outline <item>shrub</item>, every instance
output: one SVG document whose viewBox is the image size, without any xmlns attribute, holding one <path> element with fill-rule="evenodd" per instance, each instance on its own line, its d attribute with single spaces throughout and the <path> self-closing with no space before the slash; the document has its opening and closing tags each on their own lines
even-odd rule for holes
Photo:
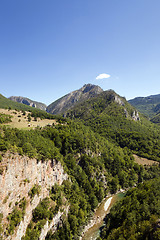
<svg viewBox="0 0 160 240">
<path fill-rule="evenodd" d="M 40 186 L 36 184 L 35 184 L 32 189 L 28 192 L 28 196 L 29 195 L 32 200 L 36 194 L 39 195 L 41 190 L 41 186 Z"/>
</svg>

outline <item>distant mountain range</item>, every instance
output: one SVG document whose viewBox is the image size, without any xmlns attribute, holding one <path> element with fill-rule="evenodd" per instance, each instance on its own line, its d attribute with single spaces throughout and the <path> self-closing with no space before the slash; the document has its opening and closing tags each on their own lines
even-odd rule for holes
<svg viewBox="0 0 160 240">
<path fill-rule="evenodd" d="M 103 91 L 99 86 L 94 85 L 90 84 L 86 84 L 81 88 L 66 95 L 49 105 L 46 109 L 48 112 L 38 109 L 38 104 L 32 104 L 33 102 L 31 99 L 29 103 L 27 103 L 35 107 L 31 107 L 25 104 L 13 101 L 2 96 L 0 96 L 0 106 L 24 111 L 32 111 L 32 117 L 38 117 L 49 118 L 56 117 L 63 120 L 62 116 L 54 116 L 54 114 L 58 114 L 62 115 L 68 119 L 77 120 L 90 128 L 95 132 L 110 141 L 113 142 L 123 148 L 125 146 L 132 150 L 136 153 L 144 157 L 151 158 L 155 160 L 159 159 L 156 152 L 148 152 L 147 147 L 144 143 L 143 139 L 152 139 L 153 135 L 151 131 L 149 130 L 152 126 L 151 122 L 145 117 L 133 106 L 122 97 L 112 90 Z M 26 98 L 22 99 L 14 98 L 16 100 L 26 103 Z M 158 147 L 156 147 L 152 149 L 154 150 Z M 146 143 L 149 140 L 145 140 Z"/>
<path fill-rule="evenodd" d="M 112 90 L 103 91 L 99 86 L 88 84 L 77 90 L 72 92 L 52 103 L 45 109 L 53 114 L 37 109 L 43 105 L 24 97 L 13 97 L 9 100 L 0 94 L 0 108 L 7 108 L 0 115 L 1 128 L 0 143 L 0 238 L 13 240 L 14 239 L 79 239 L 88 218 L 106 195 L 117 193 L 122 189 L 126 191 L 130 189 L 119 209 L 119 205 L 109 214 L 111 218 L 104 229 L 102 239 L 112 239 L 104 237 L 107 233 L 115 239 L 125 235 L 127 240 L 140 235 L 140 239 L 149 239 L 148 236 L 157 236 L 152 239 L 159 239 L 158 231 L 160 202 L 159 180 L 160 172 L 159 163 L 155 163 L 151 167 L 145 165 L 154 163 L 150 159 L 160 162 L 160 126 L 152 123 L 124 98 Z M 14 123 L 14 114 L 17 119 L 17 126 L 9 124 L 10 120 Z M 20 126 L 23 121 L 27 122 L 27 127 Z M 158 101 L 151 103 L 158 109 Z M 41 120 L 44 120 L 44 128 L 39 125 Z M 49 123 L 48 119 L 54 119 L 53 124 Z M 55 114 L 62 113 L 67 118 Z M 114 225 L 118 229 L 115 236 Z M 120 229 L 119 218 L 123 224 Z M 157 110 L 154 117 L 159 116 Z"/>
<path fill-rule="evenodd" d="M 142 113 L 148 117 L 149 117 L 151 121 L 156 123 L 160 123 L 160 94 L 156 94 L 158 95 L 151 95 L 147 97 L 137 97 L 133 99 L 128 101 L 129 103 Z"/>
<path fill-rule="evenodd" d="M 23 103 L 23 104 L 33 107 L 43 110 L 47 110 L 46 109 L 47 106 L 43 103 L 31 100 L 31 99 L 19 96 L 12 96 L 10 97 L 9 98 L 9 99 L 15 102 Z"/>
<path fill-rule="evenodd" d="M 43 103 L 31 100 L 31 99 L 24 97 L 13 96 L 9 98 L 11 100 L 15 102 L 22 103 L 29 106 L 43 110 L 47 111 L 49 113 L 55 114 L 59 114 L 63 113 L 67 110 L 68 110 L 74 106 L 78 103 L 83 102 L 81 101 L 87 100 L 93 97 L 102 92 L 103 92 L 103 89 L 96 85 L 89 84 L 85 84 L 83 87 L 68 94 L 55 101 L 48 106 L 47 106 Z"/>
<path fill-rule="evenodd" d="M 86 84 L 81 88 L 79 89 L 69 93 L 66 95 L 60 98 L 49 105 L 47 106 L 43 103 L 31 100 L 30 98 L 13 96 L 9 98 L 9 99 L 15 102 L 23 103 L 23 104 L 36 108 L 47 111 L 48 113 L 55 114 L 64 114 L 71 109 L 72 109 L 79 104 L 92 98 L 104 92 L 103 89 L 96 85 L 90 84 Z M 128 101 L 131 105 L 135 107 L 137 110 L 149 118 L 152 122 L 156 123 L 160 123 L 160 94 L 156 95 L 152 95 L 147 97 L 137 97 Z"/>
</svg>

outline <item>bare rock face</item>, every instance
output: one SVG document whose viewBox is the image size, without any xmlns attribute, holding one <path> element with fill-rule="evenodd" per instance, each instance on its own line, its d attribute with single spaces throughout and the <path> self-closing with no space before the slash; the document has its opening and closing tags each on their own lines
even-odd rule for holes
<svg viewBox="0 0 160 240">
<path fill-rule="evenodd" d="M 137 111 L 133 111 L 132 115 L 132 119 L 135 121 L 140 121 L 139 113 Z"/>
<path fill-rule="evenodd" d="M 23 97 L 19 96 L 11 96 L 9 99 L 15 102 L 23 103 L 23 104 L 36 108 L 40 109 L 45 111 L 46 109 L 46 105 L 43 103 L 34 101 L 28 98 Z"/>
<path fill-rule="evenodd" d="M 41 234 L 39 238 L 39 240 L 44 240 L 48 232 L 49 231 L 51 230 L 53 234 L 56 230 L 57 229 L 57 225 L 60 221 L 61 217 L 64 213 L 64 212 L 59 211 L 49 224 L 48 219 L 47 221 L 43 228 L 41 232 Z M 69 208 L 69 206 L 67 206 L 66 210 L 65 208 L 65 214 L 68 214 Z"/>
<path fill-rule="evenodd" d="M 130 118 L 135 121 L 140 121 L 140 119 L 138 111 L 134 110 L 130 115 L 125 107 L 124 109 L 124 113 L 126 117 L 126 118 Z M 114 100 L 116 103 L 122 106 L 125 106 L 124 100 L 123 102 L 122 100 L 119 96 L 115 95 Z"/>
<path fill-rule="evenodd" d="M 13 210 L 17 202 L 24 198 L 26 199 L 27 203 L 24 218 L 16 228 L 13 235 L 10 236 L 4 235 L 2 239 L 20 240 L 25 233 L 28 225 L 32 218 L 32 211 L 36 208 L 40 201 L 49 196 L 49 189 L 56 183 L 61 185 L 63 181 L 67 179 L 67 174 L 65 174 L 62 165 L 54 160 L 52 161 L 50 160 L 45 162 L 39 161 L 38 163 L 36 159 L 30 159 L 25 156 L 21 156 L 17 154 L 12 154 L 7 152 L 3 157 L 0 167 L 3 171 L 1 171 L 0 178 L 0 213 L 3 214 L 2 223 L 4 229 L 7 224 L 7 217 Z M 30 198 L 28 193 L 35 185 L 40 187 L 40 192 L 34 196 L 32 200 Z M 63 213 L 62 212 L 58 213 L 53 220 L 54 223 L 55 220 L 57 223 Z M 46 225 L 44 232 L 42 235 L 43 236 L 48 233 Z M 47 226 L 50 230 L 51 224 Z M 40 239 L 44 239 L 42 236 Z"/>
<path fill-rule="evenodd" d="M 119 98 L 116 94 L 115 97 L 115 102 L 122 106 L 126 105 L 124 103 L 120 98 L 120 96 Z"/>
<path fill-rule="evenodd" d="M 79 102 L 90 99 L 90 98 L 94 97 L 98 94 L 104 91 L 98 86 L 90 84 L 87 84 L 78 90 L 72 92 L 68 94 L 57 100 L 51 104 L 47 107 L 46 111 L 53 114 L 59 114 L 64 113 L 68 110 L 74 106 Z"/>
</svg>

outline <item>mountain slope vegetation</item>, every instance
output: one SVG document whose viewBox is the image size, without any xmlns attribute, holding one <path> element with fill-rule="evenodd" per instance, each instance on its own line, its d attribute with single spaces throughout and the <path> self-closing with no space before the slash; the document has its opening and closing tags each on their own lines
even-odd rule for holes
<svg viewBox="0 0 160 240">
<path fill-rule="evenodd" d="M 107 215 L 106 220 L 106 225 L 103 231 L 101 236 L 103 240 L 108 240 L 112 239 L 113 240 L 127 239 L 135 240 L 133 239 L 140 240 L 145 239 L 156 240 L 160 239 L 160 225 L 159 227 L 160 221 L 159 217 L 160 215 L 160 178 L 156 178 L 158 179 L 151 180 L 145 183 L 141 183 L 134 189 L 129 190 L 123 200 L 119 201 L 111 210 L 109 214 Z"/>
<path fill-rule="evenodd" d="M 94 210 L 107 194 L 114 194 L 120 189 L 128 189 L 146 181 L 153 179 L 158 179 L 160 172 L 160 165 L 156 164 L 152 166 L 142 166 L 135 163 L 133 152 L 140 156 L 149 157 L 147 158 L 160 161 L 160 132 L 159 127 L 151 123 L 145 118 L 123 98 L 119 97 L 114 91 L 110 90 L 98 94 L 94 97 L 75 105 L 74 107 L 65 113 L 68 118 L 57 117 L 57 124 L 25 130 L 4 126 L 3 123 L 10 120 L 10 117 L 2 115 L 2 123 L 0 126 L 0 175 L 4 175 L 4 167 L 1 163 L 5 152 L 16 153 L 22 156 L 28 156 L 31 162 L 33 158 L 41 162 L 53 160 L 61 163 L 69 178 L 63 182 L 62 186 L 53 186 L 50 192 L 48 199 L 44 199 L 37 207 L 33 213 L 33 217 L 22 240 L 36 239 L 40 236 L 40 232 L 46 221 L 46 217 L 50 221 L 59 208 L 61 209 L 64 201 L 69 207 L 69 211 L 67 216 L 63 216 L 56 232 L 49 231 L 46 237 L 47 240 L 79 239 L 84 227 L 92 215 Z M 25 201 L 22 208 L 19 202 L 11 214 L 4 220 L 0 213 L 0 234 L 4 233 L 12 235 L 24 215 L 25 207 Z M 28 108 L 32 116 L 40 116 L 43 118 L 51 118 L 56 116 L 22 104 L 13 102 L 0 95 L 0 106 L 24 111 Z M 159 212 L 152 213 L 149 207 L 145 208 L 134 208 L 134 220 L 126 214 L 127 218 L 136 225 L 142 222 L 151 220 L 151 215 L 159 216 Z M 103 234 L 104 239 L 109 236 L 118 234 L 112 225 L 112 214 L 110 216 Z M 149 218 L 143 218 L 137 221 L 135 216 L 146 215 L 146 209 L 149 209 Z M 159 188 L 155 188 L 155 208 L 159 207 L 158 202 L 159 196 L 156 192 Z M 29 193 L 31 196 L 39 191 L 38 186 L 36 186 Z M 155 183 L 149 182 L 148 189 L 154 187 Z M 130 196 L 133 190 L 128 193 L 129 203 L 131 202 Z M 149 205 L 147 195 L 145 192 L 144 198 Z M 126 230 L 122 228 L 121 232 L 125 231 L 129 235 Z M 135 226 L 135 234 L 138 233 Z M 121 218 L 122 222 L 127 220 Z M 116 230 L 119 226 L 115 225 Z M 130 213 L 130 207 L 127 212 Z M 123 213 L 119 216 L 123 217 Z"/>
<path fill-rule="evenodd" d="M 147 97 L 137 97 L 128 101 L 130 104 L 137 108 L 140 112 L 144 114 L 150 118 L 151 118 L 158 114 L 159 112 L 160 114 L 160 94 L 156 95 L 152 95 Z"/>
<path fill-rule="evenodd" d="M 67 218 L 63 219 L 62 224 L 54 235 L 50 231 L 46 239 L 69 239 L 78 238 L 91 213 L 108 192 L 114 193 L 120 188 L 128 188 L 139 182 L 155 177 L 155 175 L 159 174 L 159 167 L 155 166 L 152 168 L 145 168 L 136 164 L 131 152 L 127 149 L 123 149 L 109 142 L 98 134 L 93 132 L 89 127 L 85 126 L 81 123 L 77 123 L 73 121 L 69 121 L 53 126 L 47 126 L 44 128 L 38 128 L 34 130 L 21 130 L 14 128 L 1 127 L 0 146 L 1 155 L 6 151 L 17 152 L 22 155 L 27 155 L 31 158 L 35 158 L 39 161 L 47 161 L 47 159 L 54 159 L 61 162 L 66 172 L 68 173 L 70 180 L 64 181 L 63 185 L 56 190 L 62 192 L 60 195 L 65 197 L 70 205 L 70 210 Z M 33 219 L 35 227 L 27 230 L 27 235 L 23 238 L 24 240 L 31 239 L 31 235 L 36 240 L 36 236 L 39 236 L 38 224 L 44 219 L 45 219 L 46 215 L 41 213 L 45 207 L 45 204 L 41 204 L 36 211 L 36 220 Z M 14 230 L 17 223 L 12 221 L 12 227 Z M 0 171 L 3 175 L 3 166 Z M 55 189 L 51 191 L 55 193 Z M 51 216 L 49 212 L 47 216 Z M 0 227 L 3 229 L 3 225 Z"/>
<path fill-rule="evenodd" d="M 160 124 L 160 113 L 157 114 L 149 120 L 151 120 L 151 122 L 158 124 Z"/>
<path fill-rule="evenodd" d="M 160 129 L 153 124 L 137 112 L 137 110 L 130 105 L 125 99 L 120 97 L 114 91 L 110 90 L 104 92 L 93 98 L 76 106 L 69 111 L 67 111 L 66 116 L 81 121 L 86 125 L 91 127 L 93 131 L 98 133 L 110 141 L 116 143 L 122 148 L 126 147 L 141 156 L 156 160 L 160 160 L 160 136 L 159 138 Z"/>
</svg>

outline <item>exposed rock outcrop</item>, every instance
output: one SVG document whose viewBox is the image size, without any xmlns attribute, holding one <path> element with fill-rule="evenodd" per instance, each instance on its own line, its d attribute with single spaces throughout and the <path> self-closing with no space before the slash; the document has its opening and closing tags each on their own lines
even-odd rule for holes
<svg viewBox="0 0 160 240">
<path fill-rule="evenodd" d="M 44 240 L 48 232 L 49 231 L 51 230 L 53 234 L 56 230 L 57 229 L 57 225 L 60 221 L 61 217 L 64 213 L 64 212 L 59 211 L 49 224 L 48 219 L 47 221 L 41 232 L 41 234 L 39 238 L 39 240 Z M 69 206 L 65 209 L 65 212 L 67 214 L 68 214 Z"/>
<path fill-rule="evenodd" d="M 132 120 L 136 121 L 140 121 L 140 119 L 138 111 L 135 111 L 135 110 L 131 113 L 131 117 L 127 110 L 128 109 L 124 108 L 124 111 L 126 118 L 130 118 L 130 116 Z M 115 102 L 122 106 L 125 106 L 124 100 L 123 102 L 122 100 L 119 96 L 115 95 L 115 99 L 114 97 Z"/>
<path fill-rule="evenodd" d="M 132 119 L 135 121 L 140 121 L 139 113 L 137 111 L 133 111 L 132 115 Z"/>
<path fill-rule="evenodd" d="M 160 113 L 160 94 L 156 94 L 158 95 L 152 95 L 145 97 L 137 97 L 128 101 L 131 105 L 135 107 L 138 111 L 149 117 L 150 119 L 152 118 L 156 115 Z M 157 124 L 159 122 L 158 120 Z"/>
<path fill-rule="evenodd" d="M 10 97 L 9 98 L 9 99 L 15 102 L 23 103 L 23 104 L 36 108 L 40 109 L 45 111 L 46 109 L 46 105 L 43 103 L 31 100 L 31 99 L 19 96 L 12 96 Z"/>
<path fill-rule="evenodd" d="M 115 102 L 122 106 L 126 105 L 124 103 L 120 98 L 120 96 L 119 98 L 116 94 L 115 97 Z"/>
<path fill-rule="evenodd" d="M 38 163 L 36 159 L 30 159 L 25 156 L 21 156 L 17 154 L 12 154 L 8 152 L 4 155 L 0 164 L 0 168 L 2 169 L 0 177 L 0 213 L 3 214 L 2 223 L 4 229 L 7 224 L 7 217 L 13 210 L 15 206 L 21 199 L 25 198 L 27 202 L 24 218 L 16 228 L 13 235 L 10 236 L 4 235 L 4 239 L 20 240 L 25 233 L 26 229 L 32 218 L 32 212 L 37 206 L 41 200 L 49 196 L 49 189 L 56 183 L 61 185 L 63 181 L 67 179 L 67 174 L 65 174 L 62 165 L 54 160 L 49 160 L 45 162 L 39 161 Z M 28 193 L 35 185 L 40 187 L 40 192 L 31 199 Z M 55 221 L 57 223 L 63 213 L 61 212 L 54 217 L 56 218 L 52 220 L 53 224 L 50 223 L 48 226 L 49 231 L 53 225 Z M 43 235 L 48 231 L 46 226 L 45 229 Z"/>
</svg>

